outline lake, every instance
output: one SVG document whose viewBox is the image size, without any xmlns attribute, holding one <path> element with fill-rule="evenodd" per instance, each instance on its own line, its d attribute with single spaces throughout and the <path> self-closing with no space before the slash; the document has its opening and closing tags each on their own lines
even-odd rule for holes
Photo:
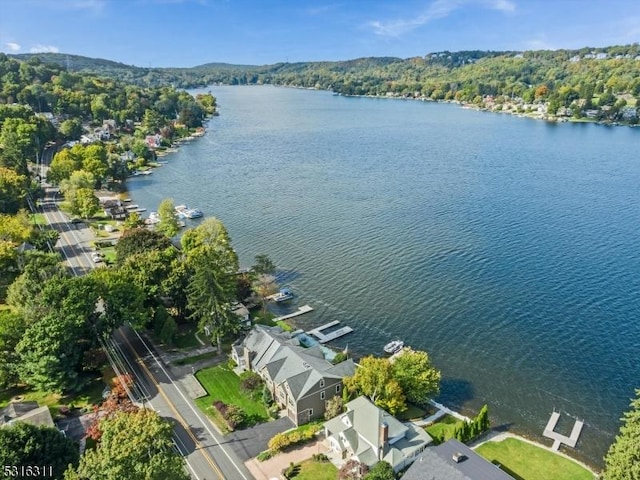
<svg viewBox="0 0 640 480">
<path fill-rule="evenodd" d="M 295 306 L 309 303 L 316 310 L 297 319 L 303 329 L 338 319 L 356 331 L 332 343 L 337 348 L 348 347 L 355 355 L 380 354 L 385 343 L 399 337 L 414 348 L 427 350 L 443 376 L 441 402 L 471 413 L 488 402 L 493 423 L 539 438 L 553 409 L 566 415 L 560 429 L 569 431 L 574 417 L 586 421 L 576 456 L 598 466 L 619 427 L 619 420 L 640 382 L 640 160 L 638 156 L 640 129 L 582 124 L 559 124 L 463 109 L 450 104 L 335 96 L 327 92 L 256 86 L 210 88 L 218 100 L 220 116 L 209 120 L 207 135 L 184 146 L 151 176 L 131 178 L 128 185 L 135 202 L 153 211 L 165 196 L 221 219 L 228 229 L 243 266 L 251 265 L 255 254 L 266 253 L 278 264 L 280 284 L 291 286 L 297 295 Z"/>
</svg>

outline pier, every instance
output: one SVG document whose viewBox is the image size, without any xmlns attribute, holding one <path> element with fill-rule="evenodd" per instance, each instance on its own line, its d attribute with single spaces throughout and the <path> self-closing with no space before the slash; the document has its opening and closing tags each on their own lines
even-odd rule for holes
<svg viewBox="0 0 640 480">
<path fill-rule="evenodd" d="M 555 431 L 555 429 L 560 417 L 560 413 L 554 411 L 551 416 L 543 432 L 543 436 L 554 440 L 552 448 L 553 450 L 557 451 L 563 443 L 568 446 L 573 448 L 576 445 L 582 429 L 584 422 L 580 420 L 576 420 L 572 429 L 570 436 L 563 435 Z"/>
<path fill-rule="evenodd" d="M 299 307 L 296 311 L 290 314 L 281 316 L 273 319 L 274 322 L 290 319 L 304 314 L 313 311 L 313 308 L 308 305 L 304 305 L 304 306 Z"/>
<path fill-rule="evenodd" d="M 322 344 L 326 343 L 352 332 L 354 331 L 351 327 L 347 326 L 342 327 L 336 330 L 334 330 L 326 334 L 322 331 L 336 326 L 341 323 L 338 321 L 333 321 L 326 324 L 311 330 L 307 332 L 307 334 L 315 337 Z"/>
</svg>

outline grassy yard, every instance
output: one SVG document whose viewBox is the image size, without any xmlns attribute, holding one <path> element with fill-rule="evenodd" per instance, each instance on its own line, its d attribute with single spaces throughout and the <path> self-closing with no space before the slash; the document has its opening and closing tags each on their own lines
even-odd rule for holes
<svg viewBox="0 0 640 480">
<path fill-rule="evenodd" d="M 408 409 L 396 416 L 402 421 L 407 421 L 411 420 L 424 418 L 427 413 L 426 410 L 417 406 L 412 404 L 407 404 Z"/>
<path fill-rule="evenodd" d="M 270 417 L 265 407 L 262 402 L 253 400 L 246 394 L 240 390 L 240 378 L 224 364 L 197 371 L 196 376 L 209 395 L 195 400 L 197 404 L 219 427 L 223 427 L 220 423 L 217 417 L 217 411 L 212 407 L 212 403 L 216 400 L 221 400 L 227 404 L 233 404 L 239 406 L 246 414 L 248 418 L 247 424 L 249 425 L 267 421 Z"/>
<path fill-rule="evenodd" d="M 195 336 L 197 329 L 196 325 L 190 324 L 179 325 L 179 329 L 174 338 L 174 346 L 181 349 L 189 349 L 199 347 L 201 346 Z"/>
<path fill-rule="evenodd" d="M 443 442 L 453 438 L 455 427 L 463 422 L 455 417 L 449 415 L 445 415 L 438 420 L 430 426 L 425 427 L 425 429 L 434 439 L 439 438 L 443 438 Z"/>
<path fill-rule="evenodd" d="M 312 459 L 301 462 L 299 472 L 294 478 L 298 480 L 336 480 L 338 469 L 330 462 L 319 462 Z"/>
<path fill-rule="evenodd" d="M 556 480 L 594 480 L 594 475 L 588 470 L 574 462 L 552 452 L 515 438 L 509 438 L 499 442 L 487 442 L 477 448 L 476 452 L 493 463 L 498 463 L 503 466 L 503 469 L 517 480 L 546 480 L 552 478 Z"/>
<path fill-rule="evenodd" d="M 56 418 L 61 407 L 73 404 L 74 407 L 89 410 L 91 406 L 102 402 L 102 393 L 106 385 L 102 378 L 98 377 L 77 394 L 63 395 L 54 393 L 42 392 L 23 387 L 18 387 L 0 391 L 0 408 L 6 407 L 12 398 L 21 398 L 21 401 L 35 401 L 41 406 L 48 406 L 53 417 Z"/>
</svg>

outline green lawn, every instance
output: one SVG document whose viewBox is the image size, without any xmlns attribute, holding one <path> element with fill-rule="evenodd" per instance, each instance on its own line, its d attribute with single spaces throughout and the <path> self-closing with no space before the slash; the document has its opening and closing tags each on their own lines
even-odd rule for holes
<svg viewBox="0 0 640 480">
<path fill-rule="evenodd" d="M 35 224 L 37 225 L 41 225 L 45 226 L 49 224 L 48 223 L 44 214 L 40 213 L 30 214 L 31 221 Z"/>
<path fill-rule="evenodd" d="M 106 385 L 102 379 L 98 377 L 77 394 L 62 395 L 54 393 L 36 391 L 26 387 L 17 387 L 0 391 L 0 408 L 6 407 L 13 397 L 21 397 L 22 401 L 36 401 L 41 406 L 49 406 L 51 413 L 54 418 L 58 415 L 59 409 L 63 406 L 69 406 L 71 403 L 75 407 L 89 410 L 91 406 L 99 403 L 103 400 L 101 395 Z"/>
<path fill-rule="evenodd" d="M 461 424 L 462 421 L 454 417 L 449 415 L 445 415 L 438 420 L 430 426 L 425 427 L 425 429 L 434 439 L 439 438 L 443 435 L 444 436 L 443 441 L 446 441 L 453 437 L 454 431 L 457 425 Z"/>
<path fill-rule="evenodd" d="M 299 474 L 294 477 L 298 480 L 336 480 L 338 469 L 330 462 L 319 462 L 312 459 L 301 462 Z"/>
<path fill-rule="evenodd" d="M 412 404 L 408 404 L 408 409 L 396 416 L 402 421 L 407 421 L 411 420 L 425 418 L 426 412 L 424 409 Z"/>
<path fill-rule="evenodd" d="M 182 349 L 189 349 L 194 348 L 202 346 L 198 341 L 195 336 L 195 332 L 197 331 L 197 327 L 192 324 L 186 324 L 184 325 L 180 325 L 178 332 L 174 337 L 173 342 L 175 347 Z"/>
<path fill-rule="evenodd" d="M 499 442 L 487 442 L 477 448 L 476 452 L 493 463 L 499 463 L 507 473 L 511 474 L 516 480 L 546 480 L 550 479 L 559 480 L 594 480 L 594 475 L 585 468 L 570 460 L 547 450 L 515 438 L 509 438 Z"/>
<path fill-rule="evenodd" d="M 240 378 L 224 364 L 197 371 L 196 376 L 209 395 L 195 400 L 197 404 L 213 421 L 219 420 L 216 417 L 216 412 L 212 405 L 213 401 L 217 400 L 221 400 L 227 404 L 234 404 L 242 408 L 246 414 L 248 418 L 247 424 L 250 425 L 266 421 L 270 418 L 265 406 L 259 401 L 252 400 L 249 396 L 240 390 Z M 215 423 L 220 427 L 219 422 Z"/>
</svg>

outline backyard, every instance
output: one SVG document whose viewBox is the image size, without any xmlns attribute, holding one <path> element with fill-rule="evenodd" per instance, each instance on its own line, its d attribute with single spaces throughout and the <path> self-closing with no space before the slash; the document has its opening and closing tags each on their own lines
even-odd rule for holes
<svg viewBox="0 0 640 480">
<path fill-rule="evenodd" d="M 300 469 L 298 474 L 293 477 L 297 480 L 336 480 L 338 470 L 333 464 L 327 461 L 323 462 L 312 459 L 308 459 L 299 464 Z"/>
<path fill-rule="evenodd" d="M 445 415 L 434 423 L 424 428 L 433 439 L 435 443 L 443 442 L 453 438 L 455 429 L 462 421 L 450 415 Z"/>
<path fill-rule="evenodd" d="M 508 438 L 499 442 L 487 442 L 479 446 L 475 451 L 482 456 L 493 463 L 501 465 L 503 469 L 517 480 L 546 480 L 552 478 L 556 480 L 594 480 L 594 476 L 590 471 L 578 464 L 566 458 L 547 450 L 516 438 Z"/>
<path fill-rule="evenodd" d="M 196 402 L 200 409 L 206 413 L 216 424 L 223 431 L 228 431 L 227 427 L 219 416 L 218 412 L 212 405 L 214 401 L 220 400 L 227 404 L 237 405 L 246 413 L 246 425 L 248 426 L 269 420 L 270 417 L 263 403 L 259 400 L 252 399 L 249 394 L 244 393 L 240 388 L 240 379 L 227 365 L 219 365 L 198 371 L 195 375 L 209 395 L 196 399 Z"/>
</svg>

